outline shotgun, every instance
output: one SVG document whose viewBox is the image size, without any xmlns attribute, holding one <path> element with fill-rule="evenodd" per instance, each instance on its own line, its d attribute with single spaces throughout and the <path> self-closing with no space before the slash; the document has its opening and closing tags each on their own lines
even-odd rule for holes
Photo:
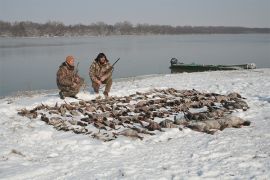
<svg viewBox="0 0 270 180">
<path fill-rule="evenodd" d="M 102 74 L 104 75 L 110 72 L 111 71 L 113 71 L 114 67 L 114 66 L 120 59 L 119 57 L 112 65 L 109 69 L 108 69 Z M 99 81 L 101 77 L 98 77 L 98 79 Z"/>
</svg>

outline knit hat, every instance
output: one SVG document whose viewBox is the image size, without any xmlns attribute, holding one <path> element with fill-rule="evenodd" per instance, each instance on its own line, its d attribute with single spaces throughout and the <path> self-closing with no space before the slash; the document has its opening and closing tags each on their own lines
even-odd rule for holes
<svg viewBox="0 0 270 180">
<path fill-rule="evenodd" d="M 66 62 L 70 65 L 73 66 L 74 64 L 73 62 L 71 65 L 72 60 L 74 63 L 74 57 L 70 55 L 71 56 L 67 56 L 66 58 Z"/>
</svg>

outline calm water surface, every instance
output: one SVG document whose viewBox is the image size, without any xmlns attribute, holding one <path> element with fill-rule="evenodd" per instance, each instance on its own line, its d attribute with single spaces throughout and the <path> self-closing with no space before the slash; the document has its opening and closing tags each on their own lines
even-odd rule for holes
<svg viewBox="0 0 270 180">
<path fill-rule="evenodd" d="M 56 89 L 56 71 L 67 55 L 73 55 L 79 63 L 79 74 L 86 79 L 89 85 L 88 69 L 90 64 L 99 52 L 104 52 L 112 63 L 119 57 L 122 59 L 117 63 L 113 75 L 114 79 L 124 77 L 151 74 L 159 74 L 170 73 L 169 64 L 170 59 L 174 57 L 186 63 L 213 64 L 230 64 L 255 63 L 258 68 L 270 68 L 270 34 L 242 34 L 240 35 L 174 35 L 152 36 L 121 36 L 99 37 L 85 37 L 25 38 L 0 38 L 0 96 L 4 96 L 13 94 L 19 91 L 47 89 Z"/>
</svg>

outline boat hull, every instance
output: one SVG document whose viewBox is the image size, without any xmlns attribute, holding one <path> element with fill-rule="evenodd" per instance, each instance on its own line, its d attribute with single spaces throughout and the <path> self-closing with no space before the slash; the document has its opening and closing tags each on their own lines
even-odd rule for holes
<svg viewBox="0 0 270 180">
<path fill-rule="evenodd" d="M 172 73 L 190 72 L 194 72 L 211 71 L 215 71 L 232 70 L 251 69 L 255 69 L 256 68 L 255 65 L 251 64 L 233 65 L 201 65 L 183 64 L 173 64 L 170 66 L 171 72 Z"/>
</svg>

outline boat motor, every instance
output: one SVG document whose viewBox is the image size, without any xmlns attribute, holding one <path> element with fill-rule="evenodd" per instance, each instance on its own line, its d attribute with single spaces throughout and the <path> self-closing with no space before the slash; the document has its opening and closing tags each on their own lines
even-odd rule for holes
<svg viewBox="0 0 270 180">
<path fill-rule="evenodd" d="M 178 59 L 174 58 L 173 57 L 170 61 L 171 65 L 176 64 L 178 63 Z"/>
</svg>

